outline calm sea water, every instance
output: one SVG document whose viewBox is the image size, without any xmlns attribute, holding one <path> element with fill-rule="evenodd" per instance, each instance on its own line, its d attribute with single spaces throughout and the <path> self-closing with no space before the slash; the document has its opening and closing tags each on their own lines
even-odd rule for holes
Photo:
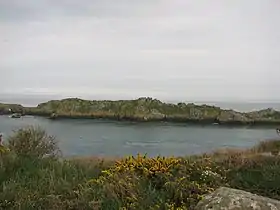
<svg viewBox="0 0 280 210">
<path fill-rule="evenodd" d="M 253 129 L 239 128 L 229 128 L 212 126 L 206 127 L 194 126 L 190 126 L 182 124 L 158 123 L 140 123 L 118 122 L 99 120 L 61 120 L 53 121 L 39 117 L 26 116 L 20 119 L 13 119 L 6 116 L 0 116 L 0 132 L 4 133 L 4 138 L 11 134 L 13 130 L 30 125 L 39 125 L 43 128 L 50 134 L 55 136 L 59 141 L 59 145 L 62 151 L 65 156 L 112 156 L 135 155 L 138 153 L 146 153 L 150 156 L 163 155 L 173 155 L 177 156 L 194 154 L 211 151 L 219 148 L 228 147 L 234 147 L 241 148 L 250 147 L 262 140 L 267 139 L 278 138 L 274 129 L 263 129 L 257 128 Z"/>
</svg>

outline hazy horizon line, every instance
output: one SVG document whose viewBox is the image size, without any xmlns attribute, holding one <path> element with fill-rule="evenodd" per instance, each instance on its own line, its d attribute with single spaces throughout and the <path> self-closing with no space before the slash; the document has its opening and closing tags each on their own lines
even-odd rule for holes
<svg viewBox="0 0 280 210">
<path fill-rule="evenodd" d="M 59 100 L 71 98 L 77 98 L 85 100 L 110 100 L 114 101 L 123 100 L 136 100 L 140 98 L 150 98 L 159 100 L 163 102 L 170 103 L 186 102 L 189 103 L 248 103 L 246 104 L 255 103 L 280 103 L 280 101 L 278 100 L 267 100 L 261 99 L 255 100 L 233 99 L 222 99 L 224 100 L 218 99 L 208 99 L 196 98 L 183 99 L 183 97 L 178 98 L 174 98 L 147 96 L 136 96 L 132 97 L 124 96 L 114 96 L 108 97 L 110 96 L 94 95 L 69 95 L 51 94 L 45 95 L 47 94 L 0 94 L 0 102 L 3 101 L 10 100 L 14 101 L 19 100 L 17 101 L 26 100 L 34 100 L 41 101 L 41 103 L 51 100 Z"/>
</svg>

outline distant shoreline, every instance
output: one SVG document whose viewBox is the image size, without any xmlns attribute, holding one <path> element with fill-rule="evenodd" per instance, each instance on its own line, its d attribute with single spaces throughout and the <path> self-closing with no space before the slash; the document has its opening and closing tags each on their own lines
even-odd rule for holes
<svg viewBox="0 0 280 210">
<path fill-rule="evenodd" d="M 133 124 L 133 123 L 141 125 L 141 124 L 145 125 L 152 124 L 157 124 L 155 123 L 163 124 L 165 123 L 169 125 L 186 126 L 204 127 L 221 128 L 254 128 L 275 129 L 276 127 L 280 127 L 280 121 L 279 123 L 273 122 L 259 122 L 251 123 L 229 122 L 225 122 L 220 124 L 216 124 L 209 122 L 210 123 L 203 121 L 191 121 L 183 120 L 179 121 L 173 120 L 166 121 L 160 120 L 152 120 L 146 121 L 123 119 L 102 118 L 92 117 L 59 117 L 56 119 L 51 119 L 48 117 L 44 115 L 36 115 L 26 114 L 28 115 L 23 115 L 23 117 L 39 117 L 47 120 L 56 121 L 63 121 L 61 122 L 68 120 L 70 121 L 75 120 L 90 120 L 98 122 L 111 123 L 115 123 L 120 122 L 124 123 Z M 9 116 L 9 114 L 2 114 L 2 116 Z"/>
<path fill-rule="evenodd" d="M 163 122 L 182 123 L 200 125 L 210 125 L 214 124 L 222 126 L 265 126 L 280 125 L 280 112 L 270 108 L 249 112 L 240 112 L 228 109 L 222 109 L 219 107 L 207 105 L 198 105 L 191 103 L 176 103 L 178 104 L 165 103 L 153 98 L 141 98 L 133 100 L 123 100 L 113 101 L 109 100 L 93 101 L 85 100 L 77 98 L 67 98 L 69 99 L 53 100 L 40 104 L 36 107 L 27 107 L 17 104 L 0 104 L 0 114 L 5 114 L 18 113 L 25 115 L 41 116 L 55 120 L 64 119 L 105 119 L 117 121 L 146 122 Z"/>
</svg>

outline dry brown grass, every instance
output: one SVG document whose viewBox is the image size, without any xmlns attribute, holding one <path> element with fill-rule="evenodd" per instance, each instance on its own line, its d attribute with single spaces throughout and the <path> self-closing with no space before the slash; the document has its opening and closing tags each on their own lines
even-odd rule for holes
<svg viewBox="0 0 280 210">
<path fill-rule="evenodd" d="M 250 150 L 251 152 L 260 153 L 270 153 L 276 151 L 280 151 L 280 140 L 267 140 L 260 142 L 260 143 L 251 149 Z"/>
<path fill-rule="evenodd" d="M 118 161 L 122 159 L 118 157 L 103 157 L 93 156 L 89 156 L 87 157 L 79 157 L 69 158 L 69 159 L 71 162 L 86 166 L 96 166 L 104 168 L 107 168 L 112 166 Z"/>
<path fill-rule="evenodd" d="M 253 147 L 249 149 L 239 149 L 225 148 L 219 149 L 211 153 L 203 155 L 210 158 L 214 161 L 225 165 L 230 168 L 235 167 L 237 168 L 245 166 L 251 167 L 252 166 L 261 163 L 264 158 L 270 158 L 274 156 L 275 158 L 280 160 L 280 156 L 278 157 L 275 153 L 280 150 L 280 140 L 264 140 L 266 141 L 261 141 L 260 143 Z"/>
<path fill-rule="evenodd" d="M 234 155 L 247 156 L 258 155 L 263 154 L 270 153 L 275 150 L 279 150 L 280 152 L 280 139 L 278 140 L 266 140 L 262 141 L 253 147 L 248 149 L 240 149 L 224 148 L 216 150 L 212 153 L 210 155 L 215 157 L 216 156 L 223 156 Z"/>
</svg>

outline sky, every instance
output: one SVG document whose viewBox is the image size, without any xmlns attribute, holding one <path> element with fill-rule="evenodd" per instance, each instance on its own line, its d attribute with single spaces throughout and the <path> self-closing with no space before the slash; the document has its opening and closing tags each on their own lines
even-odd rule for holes
<svg viewBox="0 0 280 210">
<path fill-rule="evenodd" d="M 76 97 L 98 99 L 128 99 L 146 96 L 168 100 L 271 101 L 280 101 L 280 41 L 280 0 L 159 0 L 32 0 L 0 0 L 0 95 L 54 95 L 64 97 Z"/>
</svg>

